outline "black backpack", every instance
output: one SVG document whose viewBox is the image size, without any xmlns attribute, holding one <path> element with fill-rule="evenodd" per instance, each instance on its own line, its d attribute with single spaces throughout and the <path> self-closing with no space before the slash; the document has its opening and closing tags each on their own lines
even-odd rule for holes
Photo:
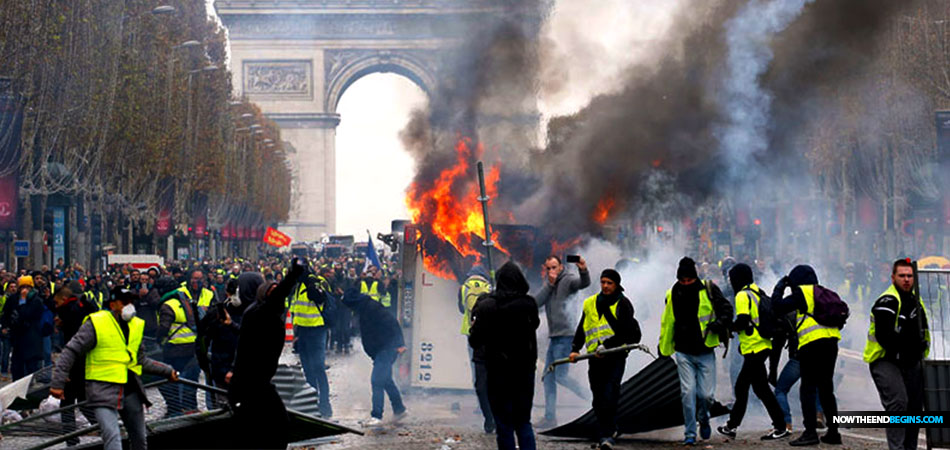
<svg viewBox="0 0 950 450">
<path fill-rule="evenodd" d="M 821 325 L 842 329 L 849 317 L 850 313 L 847 303 L 842 300 L 838 294 L 831 290 L 818 285 L 814 286 L 814 312 L 811 316 Z"/>
<path fill-rule="evenodd" d="M 780 331 L 781 325 L 778 320 L 773 311 L 770 297 L 761 290 L 755 291 L 751 289 L 744 289 L 750 302 L 750 312 L 751 310 L 752 295 L 756 295 L 759 299 L 757 307 L 758 311 L 759 324 L 754 327 L 762 338 L 772 340 Z"/>
</svg>

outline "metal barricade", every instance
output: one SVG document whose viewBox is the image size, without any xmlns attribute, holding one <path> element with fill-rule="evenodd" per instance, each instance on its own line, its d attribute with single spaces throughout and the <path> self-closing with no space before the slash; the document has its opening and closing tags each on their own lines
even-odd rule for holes
<svg viewBox="0 0 950 450">
<path fill-rule="evenodd" d="M 931 338 L 930 354 L 923 364 L 924 392 L 924 409 L 930 411 L 950 411 L 950 290 L 950 269 L 923 269 L 916 270 L 916 283 L 920 296 L 926 307 Z M 927 449 L 950 447 L 950 428 L 926 428 Z"/>
</svg>

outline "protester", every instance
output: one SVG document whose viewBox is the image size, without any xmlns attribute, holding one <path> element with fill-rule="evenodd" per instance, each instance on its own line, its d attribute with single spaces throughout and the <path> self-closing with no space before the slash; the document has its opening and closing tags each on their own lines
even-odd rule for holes
<svg viewBox="0 0 950 450">
<path fill-rule="evenodd" d="M 328 419 L 332 417 L 332 409 L 329 398 L 329 383 L 327 378 L 325 361 L 328 335 L 328 328 L 323 314 L 323 310 L 326 304 L 326 292 L 319 287 L 319 281 L 316 275 L 309 273 L 302 278 L 298 286 L 290 307 L 296 348 L 307 381 L 318 393 L 320 413 L 322 417 Z"/>
<path fill-rule="evenodd" d="M 834 327 L 819 324 L 815 318 L 815 288 L 819 284 L 817 276 L 812 268 L 806 265 L 798 265 L 786 276 L 779 280 L 772 294 L 772 303 L 776 314 L 780 315 L 797 310 L 798 353 L 801 370 L 800 398 L 804 424 L 804 432 L 789 444 L 796 446 L 818 445 L 820 441 L 829 444 L 841 444 L 841 437 L 834 422 L 827 423 L 828 431 L 819 441 L 817 434 L 817 413 L 815 409 L 815 391 L 817 390 L 822 409 L 828 418 L 838 414 L 833 381 L 839 341 L 841 337 L 840 330 Z M 791 295 L 784 297 L 785 288 L 791 288 Z"/>
<path fill-rule="evenodd" d="M 577 275 L 565 270 L 560 258 L 552 254 L 545 261 L 543 266 L 544 284 L 535 296 L 539 307 L 545 307 L 549 339 L 545 364 L 549 365 L 556 360 L 566 358 L 571 351 L 571 343 L 574 336 L 575 306 L 572 301 L 576 293 L 590 285 L 590 276 L 584 258 L 575 263 L 578 269 Z M 567 365 L 559 365 L 555 372 L 544 378 L 545 407 L 544 420 L 537 425 L 541 428 L 552 428 L 557 425 L 557 384 L 562 385 L 582 399 L 587 399 L 591 396 L 580 383 L 569 377 Z"/>
<path fill-rule="evenodd" d="M 913 415 L 922 412 L 923 394 L 923 377 L 921 361 L 928 356 L 931 341 L 926 308 L 922 300 L 914 291 L 914 268 L 909 260 L 900 259 L 894 262 L 892 272 L 892 285 L 877 299 L 872 308 L 869 329 L 863 358 L 869 365 L 869 369 L 884 409 L 889 412 Z M 886 428 L 888 446 L 890 450 L 917 450 L 919 426 L 910 425 L 902 428 Z"/>
<path fill-rule="evenodd" d="M 713 401 L 715 386 L 715 355 L 713 351 L 728 334 L 733 314 L 732 306 L 723 296 L 720 290 L 711 280 L 699 281 L 695 262 L 691 258 L 685 257 L 680 260 L 676 273 L 677 283 L 666 293 L 665 308 L 662 316 L 659 343 L 659 353 L 663 356 L 674 356 L 679 375 L 685 431 L 684 445 L 691 446 L 696 444 L 696 425 L 698 420 L 700 426 L 699 435 L 704 440 L 711 436 L 711 427 L 709 423 L 709 408 Z"/>
<path fill-rule="evenodd" d="M 483 266 L 476 264 L 471 268 L 459 289 L 458 296 L 458 311 L 463 314 L 460 333 L 465 336 L 469 336 L 472 320 L 472 310 L 479 297 L 490 292 L 491 288 L 488 274 Z M 494 433 L 496 426 L 490 407 L 487 390 L 487 370 L 485 366 L 485 358 L 483 352 L 477 352 L 469 345 L 469 358 L 471 365 L 472 380 L 478 401 L 479 409 L 483 417 L 483 430 L 487 433 Z"/>
<path fill-rule="evenodd" d="M 752 268 L 743 263 L 733 265 L 728 274 L 728 278 L 735 296 L 736 319 L 731 329 L 739 334 L 739 350 L 745 360 L 737 377 L 734 389 L 736 400 L 731 410 L 729 419 L 726 424 L 717 429 L 720 434 L 735 439 L 746 411 L 750 386 L 765 407 L 772 421 L 773 430 L 760 438 L 763 440 L 774 440 L 789 436 L 781 409 L 769 385 L 766 363 L 772 348 L 772 341 L 760 334 L 759 327 L 764 321 L 759 308 L 762 298 L 770 299 L 754 282 Z"/>
<path fill-rule="evenodd" d="M 38 292 L 34 287 L 34 279 L 30 276 L 22 276 L 17 281 L 18 295 L 6 301 L 0 323 L 3 333 L 9 336 L 11 347 L 11 371 L 13 381 L 17 380 L 38 370 L 42 367 L 44 355 L 44 337 L 41 323 L 45 309 Z"/>
<path fill-rule="evenodd" d="M 195 380 L 200 372 L 195 355 L 195 348 L 197 321 L 192 303 L 188 301 L 181 289 L 168 291 L 162 296 L 156 338 L 162 349 L 162 360 L 176 369 L 185 379 Z M 197 389 L 190 386 L 165 384 L 159 388 L 166 403 L 166 417 L 172 417 L 197 411 Z"/>
<path fill-rule="evenodd" d="M 123 449 L 118 420 L 121 416 L 133 450 L 147 449 L 144 407 L 150 406 L 139 377 L 144 373 L 159 375 L 177 381 L 178 373 L 169 366 L 152 360 L 146 356 L 143 344 L 144 321 L 135 317 L 135 309 L 130 303 L 136 295 L 129 290 L 121 289 L 116 291 L 104 310 L 91 314 L 69 342 L 60 355 L 54 370 L 49 394 L 61 399 L 65 398 L 64 388 L 74 366 L 85 357 L 85 391 L 89 407 L 94 409 L 105 450 L 119 450 Z"/>
<path fill-rule="evenodd" d="M 237 280 L 240 292 L 256 292 L 255 301 L 244 311 L 233 372 L 224 380 L 229 383 L 228 400 L 234 412 L 235 425 L 233 447 L 257 449 L 285 449 L 288 443 L 289 421 L 285 407 L 272 381 L 284 346 L 285 332 L 284 299 L 293 292 L 293 287 L 305 272 L 306 262 L 294 258 L 286 278 L 280 283 L 264 283 L 263 276 L 257 272 L 242 273 Z"/>
<path fill-rule="evenodd" d="M 633 305 L 623 294 L 620 274 L 612 269 L 607 269 L 602 272 L 600 280 L 601 292 L 586 299 L 583 304 L 582 315 L 575 332 L 569 357 L 573 363 L 583 347 L 589 353 L 596 353 L 601 348 L 610 349 L 640 342 L 641 334 L 639 324 L 635 318 Z M 598 449 L 613 449 L 615 436 L 617 432 L 617 411 L 620 394 L 620 389 L 628 352 L 620 352 L 589 360 L 588 376 L 593 397 L 593 407 L 597 420 Z"/>
<path fill-rule="evenodd" d="M 487 390 L 492 413 L 496 423 L 496 440 L 499 450 L 515 450 L 515 435 L 520 450 L 535 450 L 536 444 L 530 419 L 534 393 L 534 384 L 537 359 L 536 331 L 540 324 L 537 304 L 532 296 L 528 296 L 529 286 L 520 268 L 510 260 L 496 272 L 494 290 L 479 299 L 472 311 L 473 323 L 470 331 L 469 342 L 476 352 L 483 351 L 487 373 Z"/>
</svg>

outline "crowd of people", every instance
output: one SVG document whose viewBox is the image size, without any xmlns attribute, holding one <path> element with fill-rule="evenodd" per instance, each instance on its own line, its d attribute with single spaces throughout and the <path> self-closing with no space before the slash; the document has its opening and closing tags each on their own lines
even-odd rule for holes
<svg viewBox="0 0 950 450">
<path fill-rule="evenodd" d="M 735 439 L 747 409 L 750 388 L 762 402 L 773 427 L 761 440 L 780 440 L 792 435 L 792 418 L 786 395 L 799 380 L 803 432 L 788 444 L 795 446 L 843 443 L 837 424 L 829 419 L 839 412 L 834 386 L 841 330 L 852 312 L 839 293 L 820 284 L 815 268 L 799 263 L 781 277 L 769 294 L 755 283 L 763 267 L 729 260 L 715 272 L 685 256 L 675 270 L 676 281 L 666 293 L 657 344 L 659 357 L 672 358 L 679 376 L 685 447 L 711 438 L 710 410 L 715 400 L 716 349 L 734 341 L 739 364 L 732 381 L 734 400 L 727 422 L 716 430 L 728 439 Z M 543 286 L 531 297 L 528 283 L 517 265 L 509 262 L 496 272 L 493 289 L 479 288 L 487 280 L 483 271 L 472 270 L 460 289 L 459 305 L 463 315 L 462 334 L 467 334 L 472 353 L 474 385 L 485 420 L 485 432 L 496 432 L 498 449 L 536 449 L 531 419 L 538 348 L 539 307 L 546 308 L 549 339 L 546 364 L 565 357 L 574 363 L 584 352 L 595 355 L 588 365 L 589 390 L 568 378 L 567 366 L 560 366 L 544 381 L 545 414 L 539 428 L 556 426 L 557 386 L 562 385 L 585 399 L 589 391 L 597 424 L 592 433 L 598 449 L 613 449 L 618 432 L 618 405 L 628 345 L 639 343 L 644 336 L 634 315 L 634 303 L 625 294 L 619 271 L 609 268 L 600 272 L 600 292 L 585 299 L 577 312 L 571 298 L 591 283 L 585 260 L 574 255 L 577 273 L 567 273 L 560 257 L 554 254 L 545 260 Z M 914 289 L 914 266 L 909 259 L 899 259 L 890 266 L 890 281 L 877 297 L 858 297 L 853 289 L 864 289 L 850 271 L 839 289 L 871 317 L 863 355 L 885 411 L 912 414 L 922 411 L 922 362 L 931 347 L 926 307 Z M 917 426 L 887 429 L 887 440 L 890 450 L 917 448 Z M 778 366 L 786 349 L 789 358 L 780 372 Z M 580 322 L 571 323 L 572 313 L 580 313 Z M 712 278 L 724 280 L 722 289 Z M 828 428 L 819 438 L 819 428 Z"/>
<path fill-rule="evenodd" d="M 379 266 L 368 264 L 364 257 L 350 254 L 334 258 L 318 257 L 288 263 L 293 254 L 254 261 L 231 259 L 187 262 L 138 270 L 129 265 L 111 266 L 101 273 L 87 273 L 80 265 L 44 267 L 36 271 L 0 272 L 4 293 L 0 300 L 0 344 L 3 379 L 16 381 L 54 363 L 51 394 L 67 403 L 89 400 L 81 410 L 90 422 L 116 421 L 120 414 L 130 431 L 134 449 L 146 438 L 135 417 L 126 417 L 127 412 L 139 412 L 149 404 L 139 380 L 143 372 L 195 381 L 202 372 L 208 385 L 227 390 L 229 395 L 205 395 L 209 408 L 231 404 L 237 420 L 259 421 L 263 417 L 286 425 L 286 413 L 262 416 L 259 411 L 274 411 L 279 400 L 270 382 L 285 341 L 285 322 L 293 322 L 294 344 L 308 381 L 318 390 L 322 416 L 332 418 L 324 361 L 326 351 L 349 354 L 354 336 L 361 336 L 365 352 L 380 364 L 373 376 L 374 406 L 382 401 L 376 393 L 388 393 L 398 414 L 405 412 L 391 376 L 391 365 L 405 349 L 394 311 L 398 305 L 396 264 L 386 257 Z M 165 418 L 198 412 L 197 388 L 194 384 L 166 383 L 159 387 L 165 406 Z M 269 433 L 266 438 L 237 441 L 236 446 L 255 448 L 284 447 L 287 433 Z M 106 449 L 120 444 L 117 427 L 103 427 Z M 74 429 L 74 411 L 63 412 L 67 431 Z M 113 360 L 127 358 L 128 372 L 119 365 L 107 370 Z M 273 342 L 265 344 L 268 331 L 276 333 Z M 382 406 L 374 409 L 374 417 L 382 417 Z M 240 411 L 257 411 L 250 419 Z"/>
<path fill-rule="evenodd" d="M 0 274 L 4 291 L 0 324 L 3 376 L 17 380 L 55 362 L 50 393 L 67 404 L 88 400 L 82 411 L 90 421 L 102 424 L 102 437 L 108 450 L 121 446 L 116 422 L 121 415 L 134 448 L 144 448 L 145 430 L 141 411 L 149 404 L 139 377 L 145 372 L 177 380 L 197 380 L 202 372 L 219 394 L 205 396 L 209 407 L 230 406 L 242 430 L 269 429 L 270 433 L 235 433 L 234 448 L 284 448 L 290 420 L 271 380 L 284 347 L 286 322 L 293 325 L 294 343 L 307 382 L 316 389 L 321 417 L 333 418 L 326 364 L 326 352 L 350 353 L 353 338 L 359 336 L 364 351 L 373 361 L 369 426 L 381 424 L 387 396 L 396 422 L 408 412 L 391 370 L 406 347 L 396 314 L 399 306 L 397 261 L 385 259 L 378 266 L 359 256 L 298 258 L 291 255 L 251 261 L 236 259 L 190 262 L 141 270 L 116 265 L 101 273 L 86 273 L 80 265 Z M 571 299 L 593 283 L 585 259 L 553 255 L 544 260 L 542 285 L 533 292 L 520 266 L 510 260 L 491 275 L 477 264 L 462 281 L 457 304 L 463 316 L 461 333 L 468 336 L 473 377 L 486 432 L 495 432 L 499 449 L 536 448 L 531 416 L 538 355 L 537 331 L 543 307 L 548 329 L 546 364 L 656 339 L 659 356 L 672 358 L 679 375 L 686 446 L 711 438 L 710 409 L 714 397 L 715 349 L 732 343 L 737 367 L 732 379 L 734 401 L 727 423 L 717 428 L 720 435 L 735 439 L 744 417 L 750 388 L 764 405 L 774 428 L 761 438 L 773 441 L 791 436 L 792 420 L 787 398 L 790 388 L 800 380 L 803 431 L 791 445 L 841 444 L 841 435 L 827 418 L 838 413 L 834 384 L 839 339 L 849 310 L 842 297 L 871 315 L 864 356 L 886 411 L 915 412 L 922 408 L 921 363 L 930 346 L 926 308 L 913 291 L 913 266 L 908 259 L 892 263 L 890 282 L 876 298 L 848 269 L 844 281 L 831 290 L 820 283 L 815 268 L 798 263 L 768 292 L 759 287 L 763 266 L 726 260 L 715 269 L 683 257 L 675 271 L 676 281 L 666 293 L 658 336 L 644 336 L 635 315 L 635 301 L 626 295 L 619 271 L 608 267 L 599 274 L 599 292 L 577 304 Z M 587 387 L 571 379 L 564 364 L 544 380 L 545 414 L 539 428 L 557 425 L 557 390 L 560 385 L 591 401 L 597 419 L 595 433 L 598 448 L 611 449 L 618 434 L 617 411 L 628 351 L 616 351 L 589 359 Z M 197 385 L 183 382 L 161 385 L 166 418 L 198 412 Z M 916 428 L 888 428 L 891 449 L 916 449 Z M 786 348 L 789 356 L 782 370 L 777 367 Z M 71 411 L 63 413 L 63 423 L 72 422 Z"/>
</svg>

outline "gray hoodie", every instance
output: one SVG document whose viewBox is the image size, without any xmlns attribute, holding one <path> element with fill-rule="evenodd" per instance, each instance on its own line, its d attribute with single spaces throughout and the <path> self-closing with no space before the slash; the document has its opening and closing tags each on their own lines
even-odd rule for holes
<svg viewBox="0 0 950 450">
<path fill-rule="evenodd" d="M 544 306 L 549 330 L 549 337 L 573 336 L 579 311 L 572 310 L 570 303 L 572 296 L 582 289 L 588 287 L 591 282 L 588 270 L 579 270 L 579 276 L 568 272 L 566 267 L 561 272 L 552 286 L 545 280 L 543 287 L 534 295 L 539 308 Z"/>
<path fill-rule="evenodd" d="M 97 342 L 95 329 L 92 320 L 87 320 L 64 347 L 54 367 L 51 384 L 51 388 L 63 389 L 72 367 L 77 361 L 82 362 L 84 356 L 96 346 Z M 87 380 L 85 384 L 85 392 L 89 408 L 106 407 L 121 409 L 121 401 L 126 386 L 121 384 Z M 142 366 L 143 372 L 168 378 L 174 370 L 169 366 L 146 357 L 143 338 L 143 344 L 139 346 L 138 359 Z M 140 378 L 130 372 L 130 382 L 135 384 L 139 392 L 144 392 Z M 147 399 L 143 398 L 144 403 L 148 405 Z"/>
</svg>

